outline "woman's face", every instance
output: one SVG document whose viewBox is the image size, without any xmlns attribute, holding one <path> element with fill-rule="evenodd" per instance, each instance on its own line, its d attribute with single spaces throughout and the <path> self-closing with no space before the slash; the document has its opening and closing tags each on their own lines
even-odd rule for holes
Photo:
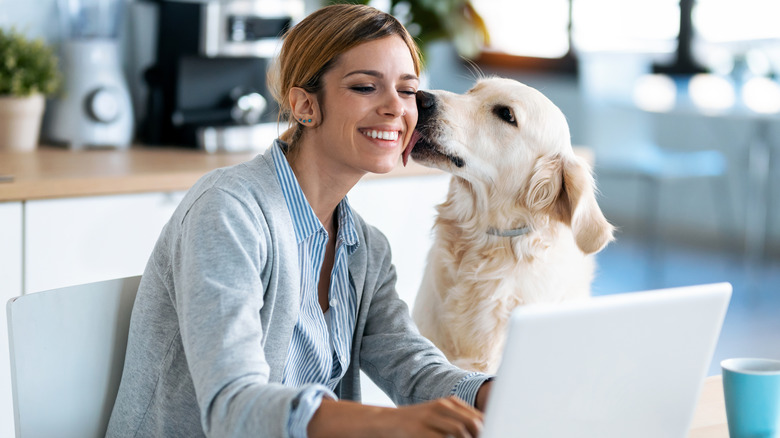
<svg viewBox="0 0 780 438">
<path fill-rule="evenodd" d="M 419 83 L 409 49 L 399 36 L 391 36 L 359 45 L 342 54 L 333 67 L 323 75 L 323 90 L 320 105 L 322 121 L 312 134 L 318 147 L 320 164 L 330 163 L 336 172 L 362 175 L 367 172 L 386 173 L 395 167 L 402 152 L 410 139 L 418 118 L 415 96 Z"/>
</svg>

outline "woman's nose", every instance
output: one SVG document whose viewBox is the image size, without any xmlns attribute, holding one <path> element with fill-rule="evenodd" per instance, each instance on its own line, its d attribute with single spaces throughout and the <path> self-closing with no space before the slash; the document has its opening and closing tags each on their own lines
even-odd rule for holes
<svg viewBox="0 0 780 438">
<path fill-rule="evenodd" d="M 394 89 L 393 91 L 389 92 L 385 102 L 382 108 L 382 112 L 386 115 L 396 117 L 403 115 L 405 112 L 403 101 L 401 97 Z"/>
</svg>

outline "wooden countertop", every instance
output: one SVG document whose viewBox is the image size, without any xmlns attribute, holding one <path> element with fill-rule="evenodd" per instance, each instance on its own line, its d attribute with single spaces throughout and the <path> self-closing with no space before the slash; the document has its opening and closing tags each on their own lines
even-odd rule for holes
<svg viewBox="0 0 780 438">
<path fill-rule="evenodd" d="M 231 153 L 208 153 L 201 150 L 183 148 L 134 146 L 125 150 L 108 149 L 96 150 L 77 150 L 42 146 L 33 152 L 16 152 L 0 151 L 0 202 L 151 192 L 186 191 L 203 175 L 211 170 L 248 161 L 261 152 Z M 410 161 L 406 167 L 399 165 L 386 175 L 368 174 L 365 179 L 405 176 L 434 175 L 442 172 Z M 574 152 L 593 164 L 592 152 L 588 147 L 576 146 Z"/>
<path fill-rule="evenodd" d="M 147 192 L 183 191 L 188 189 L 204 174 L 213 169 L 237 164 L 251 159 L 261 152 L 211 154 L 200 150 L 168 147 L 147 147 L 135 146 L 126 150 L 86 150 L 76 151 L 63 148 L 41 147 L 37 151 L 24 153 L 0 151 L 0 202 Z M 406 167 L 400 166 L 386 175 L 367 175 L 367 178 L 373 178 L 435 174 L 439 172 L 412 162 Z"/>
<path fill-rule="evenodd" d="M 706 378 L 703 385 L 701 395 L 693 418 L 690 432 L 687 438 L 729 438 L 726 415 L 725 404 L 722 385 L 722 377 L 718 375 Z"/>
</svg>

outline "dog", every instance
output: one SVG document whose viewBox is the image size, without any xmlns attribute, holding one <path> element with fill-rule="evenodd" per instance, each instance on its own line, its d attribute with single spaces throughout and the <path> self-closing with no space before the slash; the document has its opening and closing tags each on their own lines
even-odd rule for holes
<svg viewBox="0 0 780 438">
<path fill-rule="evenodd" d="M 403 153 L 422 165 L 443 170 L 452 174 L 446 200 L 438 206 L 433 231 L 434 236 L 412 315 L 421 333 L 432 341 L 452 363 L 466 370 L 495 373 L 499 365 L 508 319 L 512 310 L 521 305 L 589 298 L 595 266 L 593 256 L 614 239 L 614 227 L 606 220 L 597 203 L 594 180 L 589 164 L 573 152 L 565 114 L 538 90 L 514 80 L 502 78 L 482 78 L 465 95 L 441 91 L 418 91 L 417 96 L 419 119 L 408 150 Z"/>
</svg>

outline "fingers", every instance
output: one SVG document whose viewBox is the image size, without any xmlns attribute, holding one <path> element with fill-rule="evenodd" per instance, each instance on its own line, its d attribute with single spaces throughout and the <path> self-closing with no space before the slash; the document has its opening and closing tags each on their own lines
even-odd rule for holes
<svg viewBox="0 0 780 438">
<path fill-rule="evenodd" d="M 428 423 L 431 428 L 441 433 L 445 436 L 451 436 L 457 438 L 473 438 L 478 437 L 482 429 L 482 413 L 476 410 L 455 396 L 444 399 L 440 399 L 433 402 L 431 408 L 435 414 L 427 417 Z"/>
<path fill-rule="evenodd" d="M 387 411 L 383 411 L 383 418 L 390 421 L 385 426 L 393 425 L 384 431 L 393 431 L 386 436 L 400 437 L 427 438 L 477 438 L 483 427 L 483 418 L 482 413 L 456 397 L 449 397 L 418 405 L 408 406 Z"/>
</svg>

